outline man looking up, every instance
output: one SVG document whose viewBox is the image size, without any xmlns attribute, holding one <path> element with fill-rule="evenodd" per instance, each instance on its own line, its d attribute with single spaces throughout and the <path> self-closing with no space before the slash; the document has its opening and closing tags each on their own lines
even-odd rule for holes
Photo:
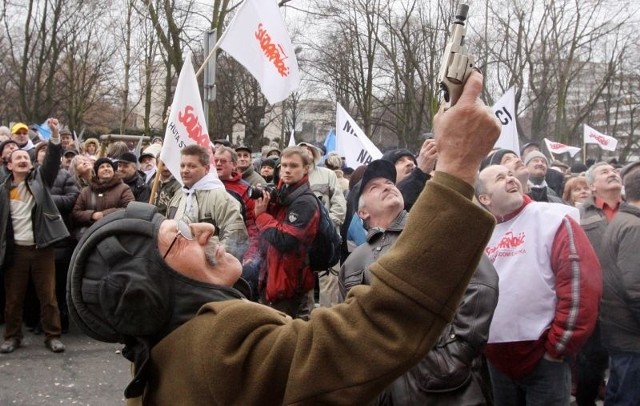
<svg viewBox="0 0 640 406">
<path fill-rule="evenodd" d="M 614 218 L 618 211 L 622 202 L 621 192 L 622 188 L 622 182 L 619 174 L 609 163 L 599 162 L 591 166 L 587 171 L 585 176 L 588 185 L 592 192 L 592 196 L 586 200 L 580 208 L 581 225 L 588 237 L 601 263 L 606 260 L 602 248 L 604 235 L 610 223 Z M 608 366 L 609 359 L 606 348 L 602 344 L 599 322 L 593 333 L 585 344 L 576 360 L 576 401 L 580 406 L 594 404 L 598 396 L 599 389 L 604 383 L 605 370 Z"/>
<path fill-rule="evenodd" d="M 529 173 L 529 190 L 528 194 L 534 201 L 541 202 L 564 203 L 547 184 L 545 179 L 548 169 L 548 160 L 545 155 L 538 151 L 531 151 L 524 159 L 524 163 Z"/>
<path fill-rule="evenodd" d="M 610 372 L 607 384 L 605 401 L 607 405 L 629 405 L 636 404 L 640 398 L 640 324 L 640 273 L 637 268 L 640 263 L 640 183 L 640 172 L 636 170 L 624 175 L 624 184 L 627 202 L 621 204 L 618 212 L 607 228 L 602 240 L 602 258 L 604 289 L 601 306 L 600 323 L 602 334 L 602 341 L 610 356 Z"/>
<path fill-rule="evenodd" d="M 490 404 L 490 380 L 483 367 L 482 354 L 488 337 L 490 324 L 498 298 L 498 276 L 488 257 L 484 256 L 472 278 L 454 319 L 441 335 L 437 345 L 417 365 L 387 388 L 375 404 L 382 405 L 455 404 Z M 394 185 L 396 174 L 394 165 L 387 160 L 379 159 L 368 164 L 361 181 L 358 214 L 368 226 L 367 241 L 355 249 L 342 266 L 339 277 L 342 303 L 352 287 L 359 285 L 371 285 L 372 276 L 369 267 L 390 249 L 406 226 L 408 215 L 400 190 Z"/>
<path fill-rule="evenodd" d="M 577 223 L 577 210 L 571 206 L 534 202 L 523 193 L 522 186 L 509 169 L 501 165 L 491 165 L 480 172 L 476 188 L 476 199 L 495 217 L 498 223 L 484 252 L 494 264 L 499 276 L 499 298 L 491 326 L 486 351 L 496 405 L 569 404 L 571 388 L 569 358 L 576 354 L 592 332 L 597 318 L 597 311 L 602 289 L 599 263 L 587 237 Z"/>
<path fill-rule="evenodd" d="M 128 343 L 125 353 L 135 362 L 137 376 L 125 393 L 126 397 L 139 396 L 147 404 L 169 405 L 222 404 L 367 404 L 390 383 L 424 357 L 452 317 L 491 232 L 493 219 L 470 201 L 479 163 L 499 136 L 500 125 L 492 111 L 478 99 L 482 86 L 482 75 L 472 73 L 457 104 L 446 111 L 442 108 L 433 121 L 440 156 L 433 177 L 411 211 L 412 220 L 389 252 L 370 267 L 376 283 L 354 289 L 345 304 L 329 309 L 319 308 L 309 322 L 293 320 L 258 304 L 236 299 L 242 295 L 232 287 L 240 273 L 240 264 L 218 247 L 207 245 L 214 228 L 197 223 L 189 226 L 136 210 L 141 204 L 133 203 L 123 212 L 114 214 L 93 227 L 77 252 L 70 275 L 72 313 L 83 330 L 97 339 Z M 83 294 L 98 288 L 102 289 L 100 295 Z M 200 304 L 210 302 L 194 317 Z M 115 278 L 123 284 L 108 283 Z M 137 278 L 126 277 L 134 271 Z"/>
</svg>

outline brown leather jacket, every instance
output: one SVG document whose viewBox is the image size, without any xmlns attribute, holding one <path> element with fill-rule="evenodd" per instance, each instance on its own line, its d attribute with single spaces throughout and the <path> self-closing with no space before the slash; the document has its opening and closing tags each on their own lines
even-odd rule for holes
<svg viewBox="0 0 640 406">
<path fill-rule="evenodd" d="M 116 174 L 112 179 L 105 183 L 101 183 L 94 177 L 89 185 L 82 190 L 78 198 L 72 211 L 71 217 L 75 228 L 79 228 L 92 225 L 95 221 L 91 217 L 94 212 L 102 212 L 105 216 L 119 209 L 125 208 L 130 202 L 135 200 L 134 196 L 129 186 L 123 183 L 120 177 Z"/>
</svg>

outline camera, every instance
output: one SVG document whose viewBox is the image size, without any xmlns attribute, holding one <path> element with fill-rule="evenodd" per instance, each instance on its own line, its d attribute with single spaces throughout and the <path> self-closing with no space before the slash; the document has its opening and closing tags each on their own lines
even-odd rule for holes
<svg viewBox="0 0 640 406">
<path fill-rule="evenodd" d="M 247 192 L 249 198 L 256 200 L 263 197 L 263 192 L 267 192 L 273 196 L 271 197 L 276 197 L 277 193 L 277 189 L 275 184 L 269 183 L 265 185 L 258 185 L 250 186 Z"/>
</svg>

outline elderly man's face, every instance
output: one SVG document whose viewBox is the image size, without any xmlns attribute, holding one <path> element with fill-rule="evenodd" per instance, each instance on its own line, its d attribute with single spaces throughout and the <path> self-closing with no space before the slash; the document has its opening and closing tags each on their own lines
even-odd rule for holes
<svg viewBox="0 0 640 406">
<path fill-rule="evenodd" d="M 228 253 L 223 245 L 210 241 L 216 228 L 212 225 L 207 223 L 194 223 L 189 225 L 191 236 L 184 236 L 178 229 L 176 220 L 166 220 L 161 224 L 157 242 L 158 249 L 161 255 L 165 257 L 165 262 L 175 271 L 195 280 L 216 284 L 229 287 L 234 285 L 241 275 L 242 271 L 242 265 L 234 256 Z"/>
<path fill-rule="evenodd" d="M 529 173 L 531 178 L 540 178 L 545 176 L 547 172 L 548 166 L 546 160 L 540 157 L 537 157 L 530 160 L 527 165 L 527 169 Z"/>
<path fill-rule="evenodd" d="M 227 180 L 232 178 L 234 172 L 236 171 L 237 167 L 235 162 L 233 162 L 230 152 L 217 150 L 214 156 L 215 157 L 216 169 L 219 179 L 223 180 Z"/>
<path fill-rule="evenodd" d="M 118 172 L 122 179 L 128 179 L 132 178 L 135 174 L 137 170 L 136 165 L 135 163 L 124 161 L 119 161 L 117 164 Z"/>
<path fill-rule="evenodd" d="M 599 196 L 605 193 L 612 192 L 621 192 L 622 182 L 619 173 L 610 165 L 602 165 L 593 169 L 593 181 L 591 185 L 589 185 L 591 190 L 595 196 Z"/>
<path fill-rule="evenodd" d="M 144 171 L 149 171 L 156 167 L 156 159 L 150 156 L 146 156 L 141 159 L 140 165 L 140 169 Z"/>
<path fill-rule="evenodd" d="M 243 150 L 239 150 L 241 151 L 237 151 L 238 160 L 237 164 L 237 168 L 242 171 L 246 170 L 251 164 L 252 162 L 251 156 L 250 152 Z"/>
<path fill-rule="evenodd" d="M 363 206 L 358 209 L 358 214 L 362 219 L 366 221 L 370 219 L 386 218 L 391 217 L 395 218 L 404 208 L 404 201 L 402 195 L 393 182 L 383 177 L 373 179 L 367 183 L 361 194 L 363 202 Z"/>
</svg>

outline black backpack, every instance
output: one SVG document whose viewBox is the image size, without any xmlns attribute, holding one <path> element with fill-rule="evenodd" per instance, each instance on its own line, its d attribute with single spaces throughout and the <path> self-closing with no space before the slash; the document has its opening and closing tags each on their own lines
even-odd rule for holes
<svg viewBox="0 0 640 406">
<path fill-rule="evenodd" d="M 341 256 L 341 247 L 342 239 L 331 219 L 328 211 L 323 203 L 315 194 L 311 193 L 316 199 L 319 209 L 320 216 L 319 217 L 318 229 L 315 237 L 309 250 L 309 264 L 313 272 L 319 272 L 326 271 L 338 263 Z"/>
</svg>

